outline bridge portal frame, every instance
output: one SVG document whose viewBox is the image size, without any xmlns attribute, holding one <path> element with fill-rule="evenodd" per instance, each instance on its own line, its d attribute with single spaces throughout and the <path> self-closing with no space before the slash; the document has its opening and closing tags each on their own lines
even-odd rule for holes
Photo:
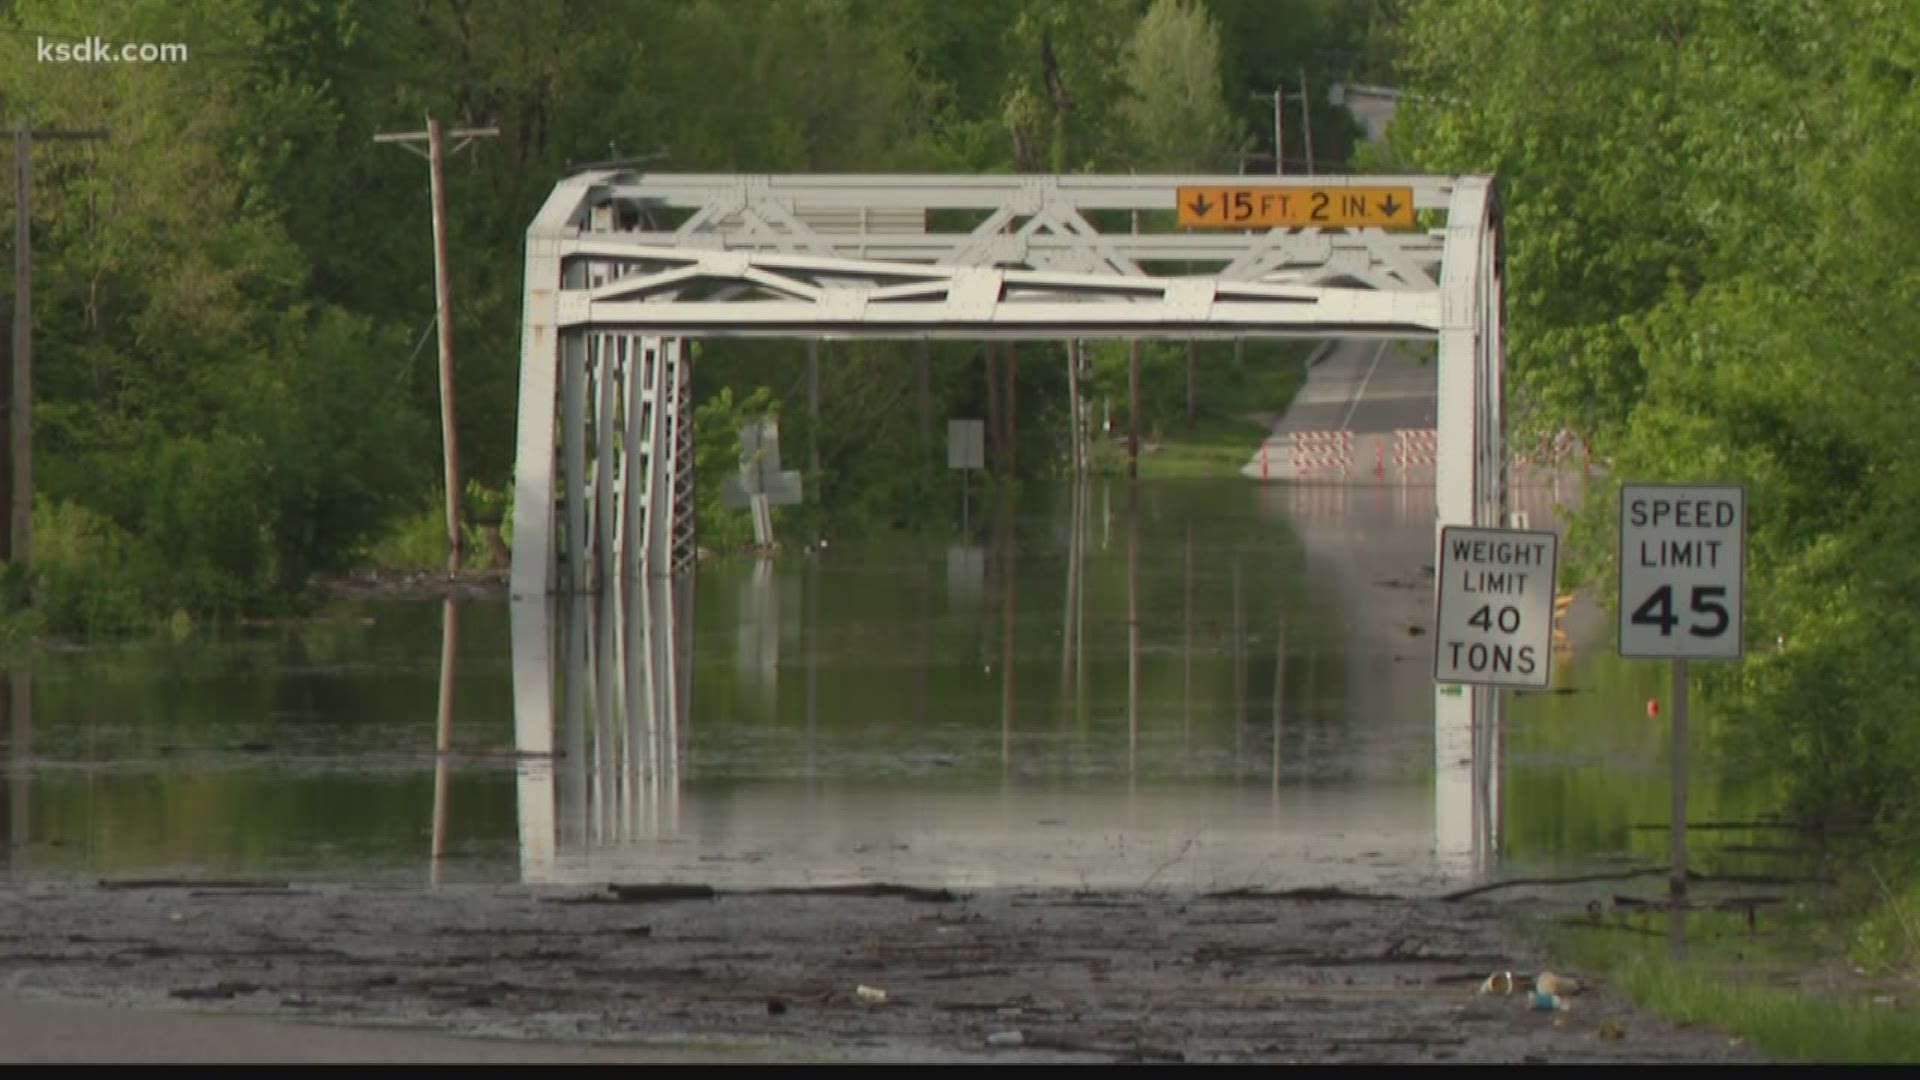
<svg viewBox="0 0 1920 1080">
<path fill-rule="evenodd" d="M 1239 176 L 645 174 L 614 169 L 578 174 L 558 184 L 528 230 L 511 580 L 515 599 L 602 590 L 618 579 L 678 574 L 693 562 L 690 338 L 725 337 L 1011 340 L 1116 338 L 1377 337 L 1436 341 L 1438 373 L 1435 556 L 1446 525 L 1507 526 L 1501 221 L 1495 186 L 1490 176 L 1314 176 L 1312 187 L 1408 186 L 1428 228 L 1405 233 L 1366 229 L 1183 232 L 1172 223 L 1180 186 L 1241 187 L 1258 182 Z M 1499 692 L 1478 687 L 1452 694 L 1435 689 L 1436 835 L 1460 835 L 1448 822 L 1468 814 L 1472 836 L 1497 848 L 1497 787 L 1487 769 L 1462 773 L 1460 762 L 1490 762 L 1501 713 Z"/>
</svg>

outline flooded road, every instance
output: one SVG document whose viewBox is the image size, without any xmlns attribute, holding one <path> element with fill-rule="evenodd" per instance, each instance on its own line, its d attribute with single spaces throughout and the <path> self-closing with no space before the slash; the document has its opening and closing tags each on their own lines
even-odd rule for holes
<svg viewBox="0 0 1920 1080">
<path fill-rule="evenodd" d="M 1327 885 L 1418 893 L 1507 868 L 1660 858 L 1665 835 L 1634 828 L 1663 820 L 1665 724 L 1644 715 L 1665 669 L 1613 660 L 1607 640 L 1575 634 L 1556 666 L 1558 693 L 1511 700 L 1499 807 L 1489 815 L 1447 815 L 1436 801 L 1431 674 L 1431 492 L 1423 488 L 1097 483 L 1042 492 L 970 544 L 903 539 L 704 566 L 696 583 L 604 601 L 341 602 L 301 625 L 244 628 L 218 641 L 130 645 L 41 657 L 8 673 L 3 754 L 6 876 L 16 882 L 228 877 L 385 884 L 676 881 L 739 888 L 884 880 L 932 887 L 1211 890 Z M 1694 796 L 1699 815 L 1748 814 L 1761 806 L 1702 765 Z M 1536 492 L 1536 526 L 1552 498 Z"/>
<path fill-rule="evenodd" d="M 527 1061 L 579 1053 L 633 1059 L 1043 1061 L 1719 1061 L 1753 1056 L 1725 1034 L 1646 1018 L 1593 979 L 1570 1015 L 1472 991 L 1496 971 L 1524 980 L 1549 965 L 1516 925 L 1581 910 L 1582 897 L 1447 892 L 1486 876 L 1659 864 L 1666 726 L 1644 714 L 1664 669 L 1618 662 L 1575 605 L 1553 693 L 1513 699 L 1485 802 L 1435 744 L 1431 644 L 1431 496 L 1409 489 L 1116 484 L 1043 493 L 972 545 L 899 540 L 703 567 L 695 588 L 658 586 L 601 601 L 342 602 L 301 623 L 244 628 L 222 639 L 44 655 L 6 673 L 0 800 L 8 842 L 0 907 L 0 1028 L 44 1035 L 0 1053 L 51 1060 L 199 1060 L 209 1018 L 146 1015 L 180 1009 L 517 1040 L 444 1046 L 423 1035 L 378 1054 Z M 246 1028 L 234 1055 L 288 1061 L 371 1053 L 341 1034 L 285 1025 Z M 104 1041 L 74 1040 L 42 1028 L 80 1004 L 142 1010 Z M 1759 806 L 1702 767 L 1693 804 L 1707 817 Z"/>
</svg>

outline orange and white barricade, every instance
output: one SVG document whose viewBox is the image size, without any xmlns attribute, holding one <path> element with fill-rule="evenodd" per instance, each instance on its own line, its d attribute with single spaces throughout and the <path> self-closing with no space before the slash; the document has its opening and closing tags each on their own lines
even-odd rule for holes
<svg viewBox="0 0 1920 1080">
<path fill-rule="evenodd" d="M 1353 465 L 1354 452 L 1352 432 L 1344 431 L 1297 431 L 1292 434 L 1292 463 L 1296 477 L 1313 472 L 1336 472 L 1344 477 Z"/>
<path fill-rule="evenodd" d="M 1437 465 L 1438 449 L 1438 436 L 1437 429 L 1426 428 L 1422 429 L 1395 429 L 1394 434 L 1394 456 L 1396 468 L 1404 471 L 1411 468 L 1433 467 Z"/>
</svg>

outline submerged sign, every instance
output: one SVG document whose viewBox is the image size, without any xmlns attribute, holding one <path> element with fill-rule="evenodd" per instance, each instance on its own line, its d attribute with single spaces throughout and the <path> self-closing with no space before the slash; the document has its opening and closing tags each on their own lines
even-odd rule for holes
<svg viewBox="0 0 1920 1080">
<path fill-rule="evenodd" d="M 1545 688 L 1550 678 L 1554 591 L 1557 566 L 1557 535 L 1547 532 L 1447 526 L 1442 533 L 1435 626 L 1435 682 Z"/>
<path fill-rule="evenodd" d="M 1415 228 L 1413 189 L 1409 186 L 1326 186 L 1307 184 L 1269 185 L 1177 187 L 1177 218 L 1180 227 L 1206 228 L 1347 227 Z"/>
<path fill-rule="evenodd" d="M 1627 484 L 1621 488 L 1618 570 L 1619 588 L 1618 652 L 1622 657 L 1647 658 L 1737 660 L 1742 657 L 1743 587 L 1745 532 L 1744 489 L 1737 486 L 1699 486 Z"/>
</svg>

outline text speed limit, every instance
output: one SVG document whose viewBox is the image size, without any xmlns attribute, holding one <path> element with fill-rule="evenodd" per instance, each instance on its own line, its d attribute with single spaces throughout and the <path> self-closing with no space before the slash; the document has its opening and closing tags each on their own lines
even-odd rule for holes
<svg viewBox="0 0 1920 1080">
<path fill-rule="evenodd" d="M 1619 581 L 1618 630 L 1619 653 L 1622 657 L 1738 660 L 1742 654 L 1742 633 L 1745 518 L 1744 489 L 1734 486 L 1627 484 L 1621 488 L 1618 572 Z"/>
</svg>

